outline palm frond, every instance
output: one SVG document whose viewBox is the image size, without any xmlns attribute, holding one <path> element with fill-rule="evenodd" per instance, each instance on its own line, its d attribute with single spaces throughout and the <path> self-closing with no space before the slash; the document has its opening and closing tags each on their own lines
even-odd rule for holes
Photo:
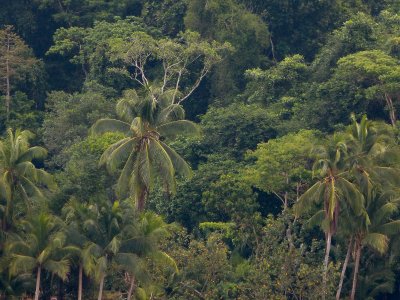
<svg viewBox="0 0 400 300">
<path fill-rule="evenodd" d="M 139 175 L 141 184 L 148 189 L 150 186 L 151 174 L 150 165 L 149 146 L 146 142 L 141 149 L 140 149 L 136 159 L 137 167 L 137 175 L 138 177 Z"/>
<path fill-rule="evenodd" d="M 135 162 L 136 160 L 137 152 L 133 151 L 130 154 L 118 179 L 116 192 L 119 199 L 123 199 L 126 198 L 130 189 L 129 184 L 130 180 L 133 175 Z"/>
<path fill-rule="evenodd" d="M 364 197 L 363 195 L 354 184 L 347 180 L 343 178 L 339 178 L 336 180 L 336 184 L 340 191 L 345 201 L 349 204 L 353 211 L 356 216 L 360 216 L 362 214 L 364 206 Z"/>
<path fill-rule="evenodd" d="M 32 181 L 25 177 L 21 177 L 23 178 L 20 178 L 21 184 L 19 185 L 21 188 L 21 192 L 24 193 L 29 197 L 33 197 L 39 199 L 43 199 L 44 197 L 43 193 L 42 192 Z"/>
<path fill-rule="evenodd" d="M 27 161 L 31 161 L 35 159 L 42 159 L 46 158 L 47 154 L 47 150 L 45 148 L 37 146 L 33 146 L 35 147 L 31 147 L 21 155 L 19 157 L 16 163 L 24 162 Z"/>
<path fill-rule="evenodd" d="M 110 172 L 111 173 L 115 172 L 123 163 L 127 161 L 128 158 L 132 151 L 134 151 L 137 144 L 137 140 L 135 139 L 129 139 L 129 140 L 122 144 L 113 151 L 111 153 L 107 158 L 106 160 L 106 164 L 107 168 Z"/>
<path fill-rule="evenodd" d="M 369 233 L 363 238 L 362 243 L 364 245 L 366 245 L 377 251 L 382 254 L 386 252 L 387 251 L 389 238 L 385 235 L 380 233 Z"/>
<path fill-rule="evenodd" d="M 12 254 L 11 257 L 11 261 L 9 267 L 10 274 L 15 275 L 16 275 L 20 273 L 25 273 L 32 272 L 33 270 L 36 266 L 36 261 L 34 257 L 16 254 Z"/>
<path fill-rule="evenodd" d="M 103 153 L 100 158 L 99 163 L 100 166 L 105 164 L 106 163 L 108 158 L 114 150 L 131 139 L 130 137 L 126 137 L 126 138 L 120 140 L 109 146 Z"/>
<path fill-rule="evenodd" d="M 179 271 L 175 260 L 165 252 L 163 251 L 154 251 L 149 254 L 149 257 L 156 262 L 162 265 L 164 265 L 172 267 L 177 274 Z"/>
<path fill-rule="evenodd" d="M 382 225 L 376 227 L 375 230 L 376 231 L 385 235 L 390 236 L 396 235 L 400 233 L 400 220 L 395 220 Z"/>
<path fill-rule="evenodd" d="M 192 178 L 192 171 L 190 167 L 186 161 L 174 150 L 164 143 L 160 141 L 161 146 L 162 146 L 169 156 L 172 162 L 174 168 L 176 172 L 177 173 L 184 176 L 188 178 Z"/>
<path fill-rule="evenodd" d="M 136 275 L 143 271 L 143 262 L 141 258 L 137 255 L 134 253 L 117 253 L 114 259 L 120 269 L 127 271 Z"/>
<path fill-rule="evenodd" d="M 116 106 L 116 112 L 119 117 L 127 122 L 131 122 L 134 117 L 138 114 L 135 108 L 137 108 L 140 101 L 140 100 L 135 90 L 131 89 L 124 91 L 123 98 L 121 98 L 118 102 Z"/>
<path fill-rule="evenodd" d="M 55 274 L 65 281 L 67 278 L 68 273 L 70 269 L 70 262 L 68 259 L 64 258 L 65 259 L 58 260 L 58 261 L 50 259 L 46 260 L 44 264 L 43 263 L 43 268 L 52 273 Z"/>
<path fill-rule="evenodd" d="M 118 236 L 114 236 L 105 249 L 108 251 L 109 251 L 114 254 L 118 253 L 119 250 L 121 245 L 121 241 L 119 237 Z"/>
<path fill-rule="evenodd" d="M 322 223 L 325 217 L 325 212 L 324 210 L 320 210 L 314 214 L 311 218 L 306 221 L 305 226 L 310 229 L 316 226 L 321 226 Z"/>
<path fill-rule="evenodd" d="M 200 134 L 200 130 L 197 124 L 187 120 L 176 120 L 178 121 L 174 121 L 163 124 L 157 127 L 157 129 L 161 136 L 163 136 L 169 139 L 174 139 L 178 136 L 197 136 Z"/>
<path fill-rule="evenodd" d="M 184 109 L 181 105 L 177 104 L 172 104 L 168 106 L 161 110 L 158 116 L 158 124 L 161 124 L 173 121 L 182 120 L 185 118 L 185 113 Z"/>
<path fill-rule="evenodd" d="M 325 186 L 323 182 L 318 181 L 303 194 L 299 199 L 297 203 L 295 203 L 294 207 L 294 211 L 296 215 L 297 216 L 313 209 L 316 203 L 323 199 L 324 192 L 325 190 Z"/>
<path fill-rule="evenodd" d="M 382 222 L 398 211 L 398 205 L 394 203 L 390 202 L 388 202 L 383 205 L 376 210 L 373 215 L 373 219 L 372 220 L 373 224 L 382 224 Z"/>
<path fill-rule="evenodd" d="M 160 144 L 159 142 L 153 139 L 149 139 L 149 156 L 151 164 L 154 168 L 158 170 L 158 174 L 161 179 L 170 192 L 175 192 L 175 187 L 174 168 L 171 159 L 168 154 Z"/>
<path fill-rule="evenodd" d="M 37 182 L 44 185 L 51 190 L 55 190 L 57 187 L 57 185 L 55 181 L 53 176 L 49 173 L 42 169 L 36 169 L 37 178 Z"/>
<path fill-rule="evenodd" d="M 92 134 L 100 135 L 107 132 L 120 132 L 126 135 L 127 137 L 130 133 L 131 135 L 130 128 L 130 124 L 119 120 L 113 119 L 100 119 L 92 126 L 90 130 Z"/>
</svg>

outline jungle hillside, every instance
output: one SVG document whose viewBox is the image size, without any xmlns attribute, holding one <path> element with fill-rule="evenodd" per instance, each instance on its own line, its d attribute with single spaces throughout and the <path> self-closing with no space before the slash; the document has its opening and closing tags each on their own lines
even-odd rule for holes
<svg viewBox="0 0 400 300">
<path fill-rule="evenodd" d="M 51 300 L 246 300 L 328 300 L 332 299 L 389 300 L 400 298 L 400 0 L 0 0 L 0 299 Z"/>
</svg>

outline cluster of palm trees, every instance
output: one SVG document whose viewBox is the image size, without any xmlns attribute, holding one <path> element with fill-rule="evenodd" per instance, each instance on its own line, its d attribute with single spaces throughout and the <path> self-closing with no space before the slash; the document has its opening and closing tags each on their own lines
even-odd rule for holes
<svg viewBox="0 0 400 300">
<path fill-rule="evenodd" d="M 184 120 L 184 111 L 181 105 L 173 103 L 173 92 L 166 91 L 161 94 L 153 91 L 144 97 L 139 97 L 134 90 L 127 91 L 116 107 L 117 114 L 121 120 L 111 119 L 102 119 L 96 122 L 91 130 L 92 134 L 101 134 L 108 131 L 116 131 L 124 133 L 124 138 L 112 145 L 105 151 L 100 160 L 100 165 L 106 165 L 110 172 L 121 171 L 116 187 L 116 194 L 119 200 L 87 203 L 81 199 L 72 198 L 64 206 L 60 216 L 53 215 L 48 208 L 48 193 L 57 188 L 52 176 L 42 169 L 38 169 L 33 162 L 42 159 L 48 154 L 43 147 L 30 147 L 29 141 L 33 136 L 29 131 L 8 131 L 8 139 L 0 143 L 0 215 L 1 225 L 0 248 L 0 297 L 10 297 L 17 294 L 19 289 L 24 292 L 33 288 L 33 278 L 36 277 L 35 292 L 35 300 L 40 299 L 41 279 L 43 272 L 57 276 L 62 280 L 66 280 L 73 269 L 78 271 L 77 299 L 81 300 L 83 296 L 83 277 L 98 283 L 98 300 L 102 299 L 105 280 L 110 271 L 124 274 L 127 285 L 127 300 L 135 293 L 144 293 L 145 289 L 138 287 L 150 287 L 150 276 L 147 271 L 149 261 L 169 266 L 172 273 L 177 272 L 175 261 L 164 252 L 159 250 L 159 240 L 168 234 L 168 227 L 158 215 L 144 211 L 146 200 L 154 183 L 162 185 L 167 193 L 173 193 L 175 189 L 175 172 L 184 176 L 191 176 L 191 167 L 166 143 L 178 135 L 198 133 L 198 128 L 194 123 Z"/>
<path fill-rule="evenodd" d="M 149 284 L 149 276 L 146 265 L 149 260 L 170 266 L 172 272 L 177 272 L 173 259 L 159 249 L 158 241 L 168 233 L 168 227 L 159 216 L 149 212 L 139 214 L 128 202 L 121 204 L 117 201 L 112 204 L 107 202 L 96 205 L 90 205 L 79 202 L 75 199 L 71 199 L 63 209 L 63 219 L 48 212 L 42 212 L 17 223 L 16 230 L 9 233 L 4 248 L 3 259 L 3 266 L 11 277 L 15 277 L 36 274 L 35 300 L 39 300 L 40 294 L 41 275 L 45 271 L 65 281 L 72 270 L 78 270 L 77 300 L 83 299 L 83 275 L 99 284 L 98 293 L 98 300 L 102 299 L 105 277 L 111 270 L 116 270 L 128 277 L 130 282 L 127 286 L 127 299 L 131 299 L 139 278 L 142 285 Z M 11 296 L 15 287 L 12 283 L 4 287 L 7 296 Z M 144 293 L 144 289 L 140 289 L 140 293 Z M 33 276 L 25 277 L 29 280 Z"/>
<path fill-rule="evenodd" d="M 299 215 L 318 208 L 308 221 L 309 225 L 320 224 L 325 233 L 326 239 L 326 249 L 324 263 L 323 285 L 325 289 L 332 242 L 332 236 L 347 241 L 347 253 L 342 266 L 342 270 L 336 300 L 340 298 L 347 267 L 352 256 L 354 261 L 352 286 L 350 298 L 355 299 L 363 249 L 367 247 L 379 254 L 385 253 L 388 249 L 390 239 L 396 234 L 400 232 L 400 218 L 397 213 L 400 203 L 399 198 L 396 194 L 400 186 L 400 172 L 399 165 L 400 149 L 396 142 L 395 131 L 392 127 L 380 122 L 367 120 L 365 116 L 358 123 L 353 115 L 353 123 L 343 132 L 336 133 L 325 141 L 324 145 L 318 146 L 313 150 L 315 161 L 313 169 L 319 180 L 303 194 L 295 205 L 295 213 Z"/>
</svg>

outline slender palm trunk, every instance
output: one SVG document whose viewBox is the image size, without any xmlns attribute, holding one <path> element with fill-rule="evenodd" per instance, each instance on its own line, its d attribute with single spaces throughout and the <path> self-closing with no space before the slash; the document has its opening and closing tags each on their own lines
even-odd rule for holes
<svg viewBox="0 0 400 300">
<path fill-rule="evenodd" d="M 37 271 L 36 285 L 35 296 L 35 300 L 39 300 L 40 287 L 41 273 L 41 266 L 38 266 Z"/>
<path fill-rule="evenodd" d="M 10 84 L 10 68 L 9 61 L 8 57 L 7 57 L 6 62 L 6 75 L 5 73 L 6 81 L 6 95 L 5 99 L 6 113 L 6 118 L 7 122 L 9 121 L 10 111 L 11 95 L 10 89 L 11 91 Z M 7 38 L 7 55 L 10 51 L 10 39 L 8 35 Z"/>
<path fill-rule="evenodd" d="M 352 288 L 351 295 L 350 299 L 353 300 L 355 299 L 355 296 L 358 278 L 359 268 L 361 253 L 361 243 L 360 241 L 356 241 L 355 248 L 356 248 L 355 261 L 355 266 L 353 278 L 353 283 Z"/>
<path fill-rule="evenodd" d="M 98 300 L 102 300 L 103 289 L 104 285 L 104 281 L 105 275 L 103 275 L 105 274 L 101 275 L 101 277 L 99 289 Z"/>
<path fill-rule="evenodd" d="M 78 292 L 78 300 L 82 300 L 83 281 L 83 267 L 81 262 L 79 265 L 79 275 Z"/>
<path fill-rule="evenodd" d="M 127 297 L 127 300 L 131 300 L 132 294 L 134 292 L 135 284 L 135 278 L 132 274 L 131 277 L 131 281 L 130 286 Z"/>
<path fill-rule="evenodd" d="M 342 287 L 345 275 L 345 274 L 349 260 L 351 254 L 352 246 L 353 239 L 351 237 L 348 246 L 348 248 L 344 263 L 342 268 L 340 280 L 338 288 L 336 295 L 336 300 L 339 300 L 340 298 Z"/>
<path fill-rule="evenodd" d="M 326 242 L 326 251 L 324 260 L 324 264 L 323 283 L 323 294 L 322 298 L 325 299 L 327 291 L 327 277 L 329 260 L 329 256 L 330 252 L 331 244 L 332 233 L 330 228 L 329 228 L 327 233 Z"/>
<path fill-rule="evenodd" d="M 139 212 L 141 212 L 143 211 L 145 207 L 145 203 L 147 198 L 147 188 L 142 188 L 141 193 L 140 191 L 139 199 L 137 199 L 137 201 L 136 205 Z"/>
</svg>

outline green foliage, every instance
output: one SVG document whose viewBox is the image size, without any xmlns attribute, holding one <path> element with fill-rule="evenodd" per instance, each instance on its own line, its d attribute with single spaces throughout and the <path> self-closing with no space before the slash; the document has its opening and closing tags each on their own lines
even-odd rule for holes
<svg viewBox="0 0 400 300">
<path fill-rule="evenodd" d="M 17 91 L 13 96 L 13 100 L 11 104 L 10 120 L 7 123 L 6 116 L 6 111 L 4 106 L 0 107 L 0 122 L 3 126 L 0 128 L 0 132 L 6 132 L 7 127 L 16 128 L 20 129 L 29 127 L 32 131 L 36 132 L 39 128 L 43 117 L 43 113 L 34 109 L 35 105 L 35 101 L 29 99 L 25 93 Z M 5 101 L 3 95 L 0 100 Z"/>
<path fill-rule="evenodd" d="M 228 56 L 222 64 L 218 65 L 213 75 L 213 96 L 226 103 L 233 94 L 244 87 L 243 74 L 245 70 L 265 63 L 267 59 L 264 53 L 269 44 L 269 34 L 267 26 L 260 17 L 246 10 L 245 7 L 234 0 L 225 1 L 217 0 L 208 1 L 198 0 L 189 0 L 187 11 L 185 18 L 185 24 L 186 28 L 199 32 L 204 39 L 211 40 L 216 40 L 220 42 L 229 42 L 234 48 L 234 52 Z"/>
<path fill-rule="evenodd" d="M 208 111 L 202 118 L 202 123 L 204 138 L 203 143 L 207 149 L 212 149 L 213 152 L 229 154 L 238 159 L 242 158 L 242 156 L 246 149 L 255 149 L 258 143 L 266 141 L 276 136 L 276 132 L 273 120 L 268 116 L 263 108 L 255 104 L 245 104 L 237 103 L 226 107 L 211 107 Z"/>
<path fill-rule="evenodd" d="M 0 73 L 2 77 L 2 81 L 0 83 L 0 91 L 4 99 L 4 107 L 1 108 L 5 115 L 3 121 L 5 125 L 0 130 L 11 125 L 9 122 L 10 121 L 11 113 L 15 112 L 11 119 L 17 119 L 19 111 L 20 102 L 18 101 L 14 105 L 14 94 L 20 83 L 25 81 L 23 91 L 29 92 L 36 87 L 30 85 L 39 79 L 37 77 L 41 75 L 40 69 L 44 67 L 34 56 L 31 49 L 24 42 L 13 30 L 13 26 L 5 26 L 5 28 L 0 30 Z M 20 97 L 21 99 L 21 94 L 16 95 Z"/>
<path fill-rule="evenodd" d="M 184 23 L 183 19 L 185 15 L 186 11 L 186 6 L 187 0 L 169 0 L 165 1 L 151 0 L 143 2 L 142 15 L 145 23 L 150 26 L 155 27 L 160 29 L 163 34 L 173 37 L 176 36 L 179 32 L 184 31 Z"/>
<path fill-rule="evenodd" d="M 64 92 L 52 92 L 48 97 L 48 112 L 45 114 L 42 128 L 43 132 L 43 140 L 52 157 L 49 165 L 54 168 L 60 167 L 64 167 L 68 159 L 67 149 L 87 136 L 90 126 L 99 118 L 113 115 L 113 108 L 114 104 L 112 101 L 106 100 L 104 96 L 95 92 L 88 92 L 81 94 L 68 94 Z"/>
<path fill-rule="evenodd" d="M 304 0 L 300 1 L 220 0 L 14 0 L 4 2 L 0 11 L 0 100 L 0 142 L 0 299 L 30 298 L 35 291 L 36 300 L 56 297 L 70 299 L 331 299 L 335 294 L 353 299 L 400 298 L 395 288 L 399 275 L 399 212 L 400 161 L 398 119 L 400 80 L 400 7 L 395 0 Z M 45 146 L 51 155 L 44 161 L 47 151 L 41 147 L 30 147 L 30 142 Z M 52 171 L 60 189 L 55 187 L 52 175 Z M 25 128 L 38 134 L 35 139 Z"/>
<path fill-rule="evenodd" d="M 289 134 L 279 138 L 271 140 L 266 143 L 260 143 L 255 151 L 248 153 L 249 157 L 257 159 L 254 166 L 250 168 L 248 176 L 250 181 L 257 187 L 266 192 L 273 193 L 279 197 L 285 207 L 297 200 L 299 196 L 311 180 L 310 154 L 312 147 L 318 143 L 318 132 L 305 130 L 294 134 Z"/>
<path fill-rule="evenodd" d="M 232 277 L 232 267 L 229 262 L 229 251 L 218 235 L 212 235 L 205 241 L 192 240 L 187 247 L 179 247 L 173 250 L 171 255 L 176 258 L 178 267 L 182 270 L 173 282 L 172 291 L 168 297 L 170 299 L 186 299 L 195 297 L 204 299 L 227 298 L 236 297 L 235 289 L 230 286 L 229 281 Z M 196 252 L 196 257 L 191 254 Z"/>
<path fill-rule="evenodd" d="M 351 1 L 338 1 L 334 0 L 330 1 L 304 0 L 300 2 L 273 0 L 266 1 L 258 0 L 242 1 L 241 2 L 253 11 L 262 16 L 267 24 L 271 34 L 271 38 L 274 48 L 270 50 L 270 56 L 275 56 L 278 61 L 289 55 L 300 53 L 309 60 L 313 58 L 319 48 L 325 44 L 327 36 L 353 13 L 358 11 L 363 10 L 363 4 L 359 0 Z"/>
<path fill-rule="evenodd" d="M 112 1 L 100 0 L 93 1 L 87 0 L 82 1 L 74 0 L 62 0 L 58 1 L 54 0 L 37 0 L 33 1 L 37 5 L 39 9 L 51 9 L 53 13 L 52 17 L 57 22 L 71 26 L 75 25 L 84 25 L 89 26 L 93 24 L 93 22 L 101 20 L 112 20 L 116 15 L 125 16 L 137 12 L 140 8 L 139 1 L 133 0 Z"/>
<path fill-rule="evenodd" d="M 51 206 L 55 211 L 59 211 L 64 204 L 73 196 L 81 201 L 93 203 L 102 199 L 107 199 L 112 198 L 112 186 L 108 183 L 115 179 L 107 173 L 105 169 L 99 169 L 98 162 L 102 153 L 112 144 L 120 139 L 123 135 L 116 133 L 107 133 L 101 136 L 90 136 L 82 141 L 75 144 L 66 151 L 69 159 L 63 172 L 59 173 L 56 177 L 59 184 L 60 190 L 53 199 Z"/>
<path fill-rule="evenodd" d="M 197 226 L 200 222 L 204 222 L 208 219 L 206 210 L 202 201 L 202 194 L 212 183 L 217 181 L 224 174 L 234 172 L 237 166 L 235 161 L 223 155 L 209 155 L 206 163 L 200 164 L 197 170 L 194 170 L 193 178 L 182 181 L 178 181 L 177 186 L 177 191 L 176 195 L 172 195 L 167 198 L 168 201 L 165 201 L 165 193 L 160 189 L 155 190 L 154 194 L 149 197 L 149 207 L 166 217 L 167 221 L 172 222 L 176 221 L 182 224 L 187 228 L 192 229 Z M 212 204 L 211 209 L 215 210 Z"/>
<path fill-rule="evenodd" d="M 209 220 L 231 221 L 232 220 L 241 222 L 244 219 L 251 219 L 258 209 L 257 196 L 254 192 L 249 182 L 247 182 L 241 175 L 229 173 L 220 176 L 217 181 L 211 183 L 210 186 L 204 190 L 201 198 Z"/>
<path fill-rule="evenodd" d="M 320 52 L 316 57 L 313 63 L 313 67 L 315 68 L 315 76 L 316 80 L 324 80 L 329 74 L 339 58 L 359 51 L 368 50 L 376 46 L 379 38 L 380 31 L 377 22 L 369 15 L 362 13 L 358 13 L 345 22 L 339 29 L 335 30 L 329 38 L 325 46 L 321 48 Z"/>
<path fill-rule="evenodd" d="M 256 254 L 251 262 L 251 266 L 244 275 L 243 280 L 239 286 L 239 288 L 244 297 L 251 298 L 285 299 L 289 295 L 296 297 L 304 297 L 308 299 L 321 299 L 323 292 L 321 288 L 322 280 L 322 264 L 316 264 L 316 261 L 321 261 L 323 256 L 322 245 L 319 241 L 313 240 L 308 243 L 302 239 L 304 232 L 299 231 L 300 226 L 294 222 L 294 230 L 292 233 L 292 241 L 293 245 L 291 246 L 288 240 L 283 238 L 287 229 L 287 221 L 284 216 L 275 219 L 270 217 L 266 220 L 266 224 L 260 233 Z M 335 282 L 338 275 L 337 267 L 332 263 L 329 267 L 328 278 L 329 276 L 328 294 L 333 294 L 335 287 Z"/>
</svg>

